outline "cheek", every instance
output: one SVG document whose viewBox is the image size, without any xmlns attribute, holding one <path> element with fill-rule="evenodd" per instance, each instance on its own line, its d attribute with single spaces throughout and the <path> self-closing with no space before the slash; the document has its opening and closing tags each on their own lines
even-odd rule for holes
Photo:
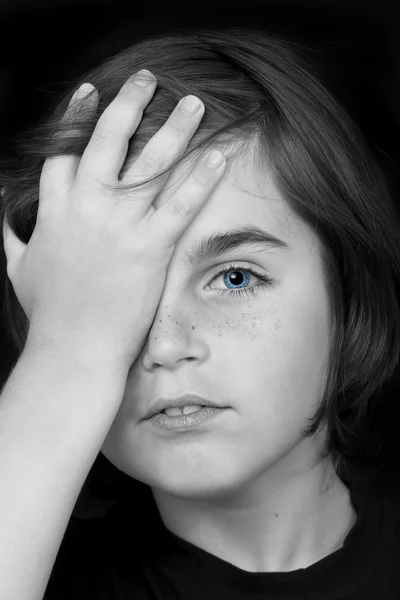
<svg viewBox="0 0 400 600">
<path fill-rule="evenodd" d="M 320 289 L 312 298 L 306 299 L 300 295 L 275 302 L 266 315 L 262 317 L 247 316 L 242 322 L 240 334 L 240 345 L 233 340 L 238 334 L 225 337 L 225 343 L 230 352 L 223 353 L 229 358 L 230 372 L 236 375 L 229 381 L 229 386 L 237 401 L 247 397 L 245 412 L 255 413 L 276 418 L 281 414 L 283 418 L 302 414 L 309 415 L 320 399 L 329 352 L 330 336 L 330 323 L 327 300 Z"/>
</svg>

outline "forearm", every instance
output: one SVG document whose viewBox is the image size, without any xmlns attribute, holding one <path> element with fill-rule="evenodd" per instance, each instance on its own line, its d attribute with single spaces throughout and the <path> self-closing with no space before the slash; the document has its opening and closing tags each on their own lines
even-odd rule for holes
<svg viewBox="0 0 400 600">
<path fill-rule="evenodd" d="M 65 354 L 28 343 L 0 395 L 0 598 L 10 600 L 42 600 L 66 527 L 83 484 L 105 438 L 119 407 L 124 391 L 127 374 L 113 366 L 96 361 L 82 361 L 72 350 Z"/>
</svg>

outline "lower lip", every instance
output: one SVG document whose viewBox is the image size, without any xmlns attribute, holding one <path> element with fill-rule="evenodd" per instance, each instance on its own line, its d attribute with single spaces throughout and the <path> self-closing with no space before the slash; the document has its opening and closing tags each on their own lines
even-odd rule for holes
<svg viewBox="0 0 400 600">
<path fill-rule="evenodd" d="M 193 428 L 198 426 L 225 411 L 227 408 L 218 408 L 206 406 L 196 412 L 185 415 L 173 416 L 169 416 L 164 413 L 159 413 L 148 419 L 154 425 L 163 429 L 174 430 Z"/>
</svg>

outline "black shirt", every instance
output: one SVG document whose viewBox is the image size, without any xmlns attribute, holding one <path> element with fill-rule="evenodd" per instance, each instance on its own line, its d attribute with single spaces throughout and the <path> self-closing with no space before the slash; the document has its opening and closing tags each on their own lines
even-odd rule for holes
<svg viewBox="0 0 400 600">
<path fill-rule="evenodd" d="M 245 571 L 186 541 L 168 531 L 163 524 L 157 510 L 153 517 L 145 519 L 131 506 L 110 510 L 103 519 L 82 520 L 71 518 L 59 551 L 46 592 L 45 600 L 267 600 L 400 600 L 400 508 L 397 501 L 374 492 L 364 498 L 351 491 L 352 502 L 357 512 L 357 520 L 347 536 L 341 548 L 309 567 L 288 572 L 253 573 Z"/>
</svg>

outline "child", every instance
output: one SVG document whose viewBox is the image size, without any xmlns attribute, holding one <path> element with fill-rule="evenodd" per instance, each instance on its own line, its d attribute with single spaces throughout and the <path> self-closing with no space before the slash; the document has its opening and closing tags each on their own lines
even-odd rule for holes
<svg viewBox="0 0 400 600">
<path fill-rule="evenodd" d="M 376 494 L 359 496 L 348 481 L 347 449 L 358 437 L 372 395 L 393 375 L 399 356 L 400 315 L 396 287 L 400 273 L 399 226 L 382 175 L 359 131 L 304 60 L 300 46 L 261 31 L 242 29 L 195 31 L 157 36 L 133 45 L 82 77 L 83 96 L 70 103 L 70 91 L 20 147 L 22 167 L 2 168 L 4 238 L 9 286 L 6 304 L 10 331 L 21 355 L 1 395 L 0 464 L 3 485 L 1 495 L 0 598 L 23 600 L 257 598 L 399 599 L 400 523 L 395 509 Z M 132 496 L 100 518 L 84 521 L 70 517 L 80 492 L 99 451 L 121 472 L 149 487 L 155 510 L 146 516 Z M 220 150 L 224 158 L 218 170 L 207 169 L 201 160 L 209 148 Z M 129 76 L 143 67 L 154 76 L 141 88 Z M 195 112 L 173 109 L 187 95 Z"/>
</svg>

